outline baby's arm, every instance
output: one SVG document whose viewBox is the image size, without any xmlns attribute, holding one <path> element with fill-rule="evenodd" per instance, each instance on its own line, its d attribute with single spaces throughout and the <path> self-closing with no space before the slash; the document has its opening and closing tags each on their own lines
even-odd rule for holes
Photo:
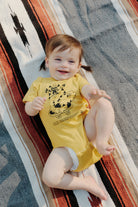
<svg viewBox="0 0 138 207">
<path fill-rule="evenodd" d="M 93 86 L 89 84 L 85 85 L 84 85 L 81 90 L 81 94 L 88 100 L 93 99 L 98 99 L 102 97 L 104 97 L 110 99 L 112 98 L 103 90 L 98 89 Z"/>
<path fill-rule="evenodd" d="M 31 102 L 26 102 L 25 105 L 25 112 L 30 116 L 34 116 L 38 114 L 40 110 L 41 111 L 42 110 L 44 103 L 46 100 L 46 98 L 41 97 L 37 97 Z"/>
</svg>

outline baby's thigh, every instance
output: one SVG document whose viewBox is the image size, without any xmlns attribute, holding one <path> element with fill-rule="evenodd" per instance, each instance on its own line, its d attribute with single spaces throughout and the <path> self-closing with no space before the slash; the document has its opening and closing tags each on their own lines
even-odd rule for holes
<svg viewBox="0 0 138 207">
<path fill-rule="evenodd" d="M 94 140 L 96 135 L 96 122 L 95 124 L 96 110 L 94 106 L 93 106 L 88 113 L 85 118 L 84 122 L 84 126 L 86 133 L 87 136 L 90 141 Z"/>
<path fill-rule="evenodd" d="M 66 148 L 62 147 L 57 148 L 53 149 L 48 158 L 44 167 L 44 172 L 49 175 L 50 174 L 51 176 L 51 173 L 56 174 L 58 173 L 59 174 L 62 176 L 63 173 L 69 171 L 71 168 L 73 164 L 72 158 L 71 157 L 69 153 Z"/>
</svg>

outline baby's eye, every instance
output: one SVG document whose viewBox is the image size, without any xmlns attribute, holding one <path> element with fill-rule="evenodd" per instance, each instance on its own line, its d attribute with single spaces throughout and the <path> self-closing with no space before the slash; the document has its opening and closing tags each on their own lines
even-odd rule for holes
<svg viewBox="0 0 138 207">
<path fill-rule="evenodd" d="M 61 61 L 61 59 L 59 58 L 54 59 L 57 61 Z"/>
<path fill-rule="evenodd" d="M 76 62 L 73 60 L 69 60 L 70 65 L 71 64 L 74 64 Z"/>
</svg>

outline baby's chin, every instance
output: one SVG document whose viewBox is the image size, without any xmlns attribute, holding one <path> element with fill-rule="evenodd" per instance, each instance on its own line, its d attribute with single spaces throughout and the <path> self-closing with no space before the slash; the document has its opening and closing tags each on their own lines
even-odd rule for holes
<svg viewBox="0 0 138 207">
<path fill-rule="evenodd" d="M 60 81 L 69 79 L 75 75 L 71 75 L 68 73 L 60 73 L 58 76 L 54 75 L 56 76 L 51 76 L 52 78 L 58 81 Z"/>
</svg>

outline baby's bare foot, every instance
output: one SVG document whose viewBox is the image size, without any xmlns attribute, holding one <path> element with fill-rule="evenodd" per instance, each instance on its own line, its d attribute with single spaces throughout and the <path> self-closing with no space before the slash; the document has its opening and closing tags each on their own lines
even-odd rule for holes
<svg viewBox="0 0 138 207">
<path fill-rule="evenodd" d="M 115 146 L 111 145 L 110 146 L 107 142 L 106 144 L 102 143 L 96 143 L 96 147 L 99 153 L 103 155 L 111 155 L 109 154 L 115 150 Z"/>
<path fill-rule="evenodd" d="M 84 180 L 86 185 L 86 189 L 84 190 L 86 190 L 97 197 L 103 200 L 107 200 L 107 197 L 105 193 L 99 186 L 96 182 L 91 176 L 86 176 L 88 177 L 84 177 Z"/>
</svg>

